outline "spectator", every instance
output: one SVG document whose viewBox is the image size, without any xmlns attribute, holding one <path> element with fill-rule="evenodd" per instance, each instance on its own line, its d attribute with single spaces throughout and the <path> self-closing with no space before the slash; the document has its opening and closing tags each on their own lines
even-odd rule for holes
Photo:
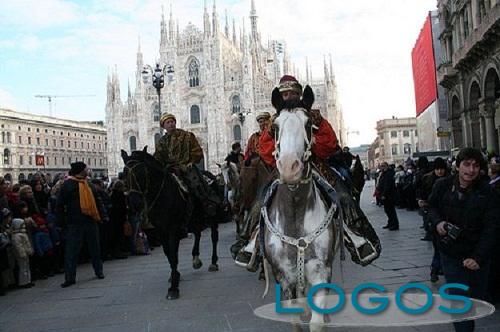
<svg viewBox="0 0 500 332">
<path fill-rule="evenodd" d="M 16 205 L 14 213 L 14 218 L 11 223 L 12 235 L 12 243 L 14 250 L 14 255 L 18 269 L 18 286 L 21 288 L 29 288 L 35 286 L 31 279 L 30 262 L 30 256 L 32 256 L 34 252 L 31 240 L 28 235 L 27 225 L 31 223 L 31 218 L 25 218 L 21 217 L 28 214 L 27 208 L 28 208 L 26 203 L 20 200 Z"/>
<path fill-rule="evenodd" d="M 127 221 L 127 204 L 125 194 L 125 183 L 121 180 L 117 180 L 113 186 L 111 194 L 111 207 L 109 215 L 110 221 L 110 239 L 109 243 L 113 257 L 119 259 L 127 258 L 127 255 L 122 250 L 125 246 L 125 236 L 124 232 L 125 224 Z"/>
<path fill-rule="evenodd" d="M 486 182 L 481 181 L 479 177 L 481 165 L 484 161 L 480 151 L 472 148 L 464 148 L 459 152 L 456 162 L 458 175 L 438 180 L 435 184 L 428 201 L 432 227 L 436 230 L 438 238 L 437 242 L 443 270 L 447 283 L 459 283 L 468 286 L 468 291 L 453 290 L 453 294 L 458 294 L 477 299 L 485 299 L 486 295 L 492 254 L 497 240 L 499 228 L 500 203 L 498 196 Z M 474 320 L 454 323 L 455 331 L 474 331 Z"/>
<path fill-rule="evenodd" d="M 427 234 L 420 240 L 429 241 L 433 241 L 434 252 L 431 267 L 430 278 L 431 282 L 437 282 L 439 279 L 439 275 L 442 271 L 440 257 L 437 247 L 437 242 L 433 239 L 431 227 L 431 222 L 428 211 L 428 204 L 427 200 L 432 191 L 432 189 L 436 181 L 447 176 L 447 164 L 443 159 L 438 157 L 434 161 L 434 170 L 431 172 L 423 176 L 420 186 L 417 190 L 417 194 L 418 204 L 421 209 L 422 216 L 424 221 L 424 226 Z"/>
<path fill-rule="evenodd" d="M 111 234 L 112 230 L 111 225 L 109 218 L 106 218 L 106 222 L 99 223 L 99 230 L 101 250 L 101 256 L 103 260 L 111 258 L 112 252 L 110 245 Z M 111 199 L 105 188 L 103 181 L 99 179 L 94 179 L 90 182 L 93 184 L 97 194 L 103 205 L 104 212 L 108 217 L 112 207 Z"/>
<path fill-rule="evenodd" d="M 402 199 L 403 193 L 403 182 L 406 174 L 405 173 L 404 168 L 401 164 L 396 168 L 395 179 L 395 187 L 396 193 L 395 202 L 395 206 L 399 208 L 404 207 L 404 204 Z"/>
<path fill-rule="evenodd" d="M 9 251 L 11 244 L 11 232 L 10 227 L 12 218 L 11 211 L 7 208 L 2 208 L 0 211 L 0 296 L 5 295 L 5 290 L 8 285 L 8 280 L 4 280 L 4 273 L 10 269 L 9 258 Z"/>
<path fill-rule="evenodd" d="M 76 162 L 71 164 L 70 176 L 61 187 L 56 206 L 59 223 L 66 226 L 65 270 L 65 281 L 60 286 L 64 288 L 76 284 L 76 267 L 78 256 L 83 240 L 85 239 L 92 259 L 92 263 L 96 277 L 100 279 L 104 278 L 102 261 L 100 255 L 98 228 L 97 223 L 100 222 L 104 214 L 102 204 L 99 199 L 92 186 L 87 179 L 88 172 L 86 164 L 82 162 Z"/>
<path fill-rule="evenodd" d="M 388 166 L 387 162 L 383 162 L 380 166 L 381 173 L 377 188 L 381 201 L 384 206 L 384 210 L 388 218 L 387 226 L 382 227 L 392 231 L 399 230 L 399 222 L 395 208 L 394 202 L 395 198 L 395 191 L 394 170 Z"/>
</svg>

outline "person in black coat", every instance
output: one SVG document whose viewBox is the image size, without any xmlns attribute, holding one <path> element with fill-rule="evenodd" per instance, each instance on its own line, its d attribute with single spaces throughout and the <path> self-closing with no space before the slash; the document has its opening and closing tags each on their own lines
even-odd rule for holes
<svg viewBox="0 0 500 332">
<path fill-rule="evenodd" d="M 452 294 L 458 294 L 478 299 L 485 299 L 487 294 L 488 279 L 492 253 L 498 240 L 500 208 L 499 195 L 485 182 L 480 179 L 480 169 L 484 160 L 480 151 L 472 148 L 466 148 L 461 150 L 457 156 L 457 175 L 436 181 L 428 200 L 431 223 L 438 236 L 438 249 L 440 253 L 442 266 L 447 283 L 459 283 L 470 287 L 467 292 L 454 289 Z M 454 323 L 456 331 L 474 331 L 474 321 Z"/>
<path fill-rule="evenodd" d="M 75 284 L 76 280 L 76 267 L 79 253 L 84 239 L 87 244 L 96 277 L 100 279 L 104 279 L 103 266 L 100 253 L 98 223 L 107 218 L 106 217 L 102 203 L 94 188 L 87 179 L 88 173 L 86 164 L 82 162 L 76 162 L 71 164 L 70 176 L 63 184 L 59 192 L 57 199 L 56 208 L 57 218 L 59 225 L 63 225 L 65 229 L 65 281 L 60 286 L 64 288 Z"/>
<path fill-rule="evenodd" d="M 377 189 L 384 207 L 384 210 L 388 218 L 388 222 L 386 226 L 382 227 L 392 231 L 399 230 L 399 222 L 396 211 L 395 206 L 395 188 L 394 169 L 390 168 L 387 162 L 383 162 L 380 166 L 381 173 L 380 178 L 378 182 Z"/>
</svg>

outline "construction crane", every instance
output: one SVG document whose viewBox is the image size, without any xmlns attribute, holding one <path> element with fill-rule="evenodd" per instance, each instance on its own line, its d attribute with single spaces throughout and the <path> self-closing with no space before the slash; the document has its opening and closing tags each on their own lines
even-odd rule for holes
<svg viewBox="0 0 500 332">
<path fill-rule="evenodd" d="M 52 116 L 52 99 L 55 98 L 68 98 L 87 97 L 93 97 L 96 95 L 35 95 L 36 98 L 47 98 L 49 103 L 49 116 Z"/>
</svg>

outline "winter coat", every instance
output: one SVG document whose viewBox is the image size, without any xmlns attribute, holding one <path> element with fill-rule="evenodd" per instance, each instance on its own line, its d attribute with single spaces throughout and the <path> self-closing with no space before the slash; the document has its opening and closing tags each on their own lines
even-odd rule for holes
<svg viewBox="0 0 500 332">
<path fill-rule="evenodd" d="M 466 189 L 459 188 L 458 175 L 437 180 L 428 199 L 429 207 L 429 213 L 432 223 L 432 229 L 436 231 L 436 227 L 442 220 L 460 227 L 461 231 L 457 239 L 446 244 L 442 241 L 438 241 L 438 248 L 445 253 L 455 258 L 461 259 L 472 258 L 480 265 L 489 259 L 498 237 L 500 229 L 500 199 L 498 195 L 486 182 L 478 181 Z"/>
<path fill-rule="evenodd" d="M 377 191 L 381 194 L 379 194 L 381 199 L 383 197 L 387 200 L 393 200 L 395 197 L 395 188 L 394 171 L 392 168 L 388 168 L 387 170 L 382 173 L 381 174 L 378 183 L 377 187 Z"/>
<path fill-rule="evenodd" d="M 26 231 L 26 226 L 24 220 L 19 218 L 12 219 L 12 242 L 15 256 L 21 258 L 26 258 L 32 255 L 34 251 Z"/>
</svg>

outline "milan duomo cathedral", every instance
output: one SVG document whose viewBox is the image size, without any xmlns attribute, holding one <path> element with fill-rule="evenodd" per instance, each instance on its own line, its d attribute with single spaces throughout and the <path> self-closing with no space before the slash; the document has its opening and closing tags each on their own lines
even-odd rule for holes
<svg viewBox="0 0 500 332">
<path fill-rule="evenodd" d="M 271 93 L 283 74 L 291 74 L 298 78 L 303 87 L 308 83 L 313 89 L 316 99 L 315 105 L 333 126 L 341 144 L 346 140 L 342 113 L 337 97 L 337 91 L 331 58 L 328 65 L 324 56 L 324 74 L 322 80 L 314 80 L 306 58 L 306 76 L 301 76 L 296 66 L 290 62 L 289 53 L 283 41 L 268 40 L 267 47 L 263 46 L 257 23 L 257 11 L 252 0 L 250 15 L 250 34 L 246 32 L 244 22 L 237 37 L 234 19 L 231 29 L 226 16 L 225 28 L 221 30 L 215 1 L 210 15 L 205 4 L 203 16 L 203 31 L 190 23 L 180 32 L 179 25 L 175 23 L 171 9 L 168 24 L 162 14 L 160 35 L 159 62 L 162 68 L 166 65 L 173 69 L 165 78 L 165 85 L 161 92 L 161 109 L 158 103 L 158 95 L 151 81 L 143 83 L 142 72 L 145 66 L 139 42 L 137 57 L 135 93 L 128 86 L 128 97 L 125 103 L 120 99 L 120 86 L 116 71 L 107 78 L 106 124 L 108 141 L 108 170 L 110 176 L 116 176 L 123 168 L 120 152 L 121 148 L 129 152 L 148 146 L 148 152 L 154 152 L 154 146 L 164 132 L 159 125 L 160 113 L 173 113 L 177 119 L 177 127 L 194 132 L 204 152 L 204 158 L 199 167 L 217 173 L 217 163 L 221 163 L 227 155 L 233 142 L 240 141 L 244 150 L 248 136 L 259 129 L 255 118 L 261 112 L 275 113 L 271 103 Z"/>
</svg>

